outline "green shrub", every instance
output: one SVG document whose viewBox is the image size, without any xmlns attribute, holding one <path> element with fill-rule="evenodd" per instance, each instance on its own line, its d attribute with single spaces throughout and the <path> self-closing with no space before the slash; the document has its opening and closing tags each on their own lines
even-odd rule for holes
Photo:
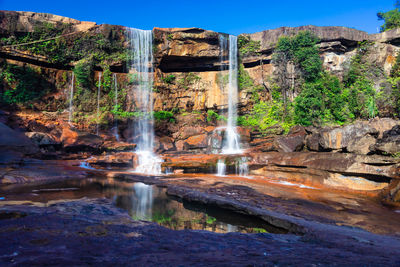
<svg viewBox="0 0 400 267">
<path fill-rule="evenodd" d="M 208 110 L 207 113 L 207 119 L 206 117 L 207 122 L 225 121 L 227 121 L 227 120 L 224 116 L 220 115 L 216 112 L 212 110 Z"/>
<path fill-rule="evenodd" d="M 6 84 L 8 88 L 4 92 L 0 100 L 7 104 L 23 104 L 26 106 L 33 101 L 37 99 L 47 92 L 50 87 L 44 79 L 30 67 L 22 67 L 10 64 L 4 64 L 1 69 L 0 78 Z"/>
<path fill-rule="evenodd" d="M 300 31 L 297 35 L 292 37 L 284 36 L 280 37 L 277 44 L 275 53 L 273 57 L 274 57 L 277 61 L 279 57 L 283 57 L 290 62 L 294 63 L 300 70 L 303 78 L 306 82 L 310 82 L 316 80 L 319 76 L 322 71 L 322 62 L 319 55 L 319 50 L 316 44 L 317 44 L 319 40 L 318 37 L 309 31 Z"/>
<path fill-rule="evenodd" d="M 383 32 L 400 27 L 400 13 L 399 8 L 400 4 L 399 1 L 396 1 L 396 8 L 387 12 L 381 12 L 377 13 L 378 19 L 384 21 L 384 24 L 381 26 L 380 31 Z"/>
<path fill-rule="evenodd" d="M 281 126 L 286 133 L 293 125 L 293 110 L 292 105 L 285 107 L 281 98 L 273 99 L 267 102 L 261 101 L 258 103 L 254 104 L 253 108 L 250 112 L 250 114 L 238 117 L 238 125 L 249 127 L 256 129 L 260 131 L 265 134 L 269 132 L 269 128 L 276 126 Z"/>
<path fill-rule="evenodd" d="M 295 115 L 294 119 L 296 123 L 307 126 L 312 125 L 318 125 L 326 123 L 332 123 L 341 124 L 355 117 L 349 108 L 348 102 L 348 94 L 346 90 L 344 90 L 338 78 L 325 72 L 319 79 L 311 83 L 304 83 L 302 90 L 298 97 L 295 100 Z"/>
<path fill-rule="evenodd" d="M 168 84 L 173 84 L 176 78 L 175 75 L 171 74 L 169 75 L 168 75 L 162 78 L 163 81 Z"/>
<path fill-rule="evenodd" d="M 173 123 L 175 122 L 174 114 L 172 112 L 168 111 L 157 111 L 153 112 L 154 119 L 157 121 L 167 121 Z"/>
<path fill-rule="evenodd" d="M 73 70 L 74 74 L 75 74 L 76 84 L 78 87 L 90 89 L 92 83 L 93 63 L 91 60 L 85 59 L 80 61 L 75 65 L 75 66 Z"/>
<path fill-rule="evenodd" d="M 251 78 L 249 74 L 245 69 L 243 64 L 240 64 L 238 70 L 238 84 L 239 90 L 240 90 L 248 89 L 254 86 L 254 82 L 252 78 Z"/>
<path fill-rule="evenodd" d="M 261 42 L 252 40 L 251 39 L 249 36 L 243 35 L 239 35 L 238 40 L 238 47 L 240 55 L 245 56 L 247 55 L 258 54 L 259 51 L 261 47 Z"/>
</svg>

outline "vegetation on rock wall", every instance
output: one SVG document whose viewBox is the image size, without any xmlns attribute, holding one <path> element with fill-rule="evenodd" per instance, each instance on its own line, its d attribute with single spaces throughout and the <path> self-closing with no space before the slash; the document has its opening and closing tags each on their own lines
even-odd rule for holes
<svg viewBox="0 0 400 267">
<path fill-rule="evenodd" d="M 0 102 L 2 102 L 5 104 L 19 104 L 25 107 L 29 107 L 33 101 L 37 100 L 43 95 L 51 90 L 52 86 L 37 72 L 33 69 L 27 66 L 26 67 L 22 67 L 4 62 L 0 66 L 0 80 L 2 81 Z"/>
<path fill-rule="evenodd" d="M 172 112 L 168 111 L 157 111 L 153 112 L 154 119 L 157 121 L 166 121 L 172 123 L 174 123 L 176 121 Z"/>
<path fill-rule="evenodd" d="M 238 38 L 238 46 L 239 52 L 241 56 L 252 55 L 257 55 L 261 47 L 261 45 L 260 41 L 257 41 L 251 40 L 249 36 L 245 35 L 239 35 Z"/>
<path fill-rule="evenodd" d="M 284 36 L 279 39 L 273 58 L 275 66 L 278 70 L 275 82 L 271 89 L 272 99 L 268 101 L 260 101 L 257 95 L 259 90 L 264 90 L 263 87 L 256 88 L 251 79 L 247 82 L 248 77 L 243 74 L 244 69 L 239 72 L 239 81 L 246 80 L 246 87 L 252 87 L 254 106 L 250 113 L 237 118 L 240 125 L 256 128 L 267 134 L 270 129 L 279 126 L 285 131 L 295 124 L 306 125 L 344 124 L 358 118 L 366 119 L 378 116 L 377 100 L 378 94 L 374 87 L 372 80 L 383 76 L 383 70 L 368 62 L 369 51 L 373 43 L 360 43 L 355 56 L 351 59 L 345 76 L 342 82 L 337 77 L 322 69 L 322 61 L 319 55 L 319 50 L 317 46 L 318 38 L 310 32 L 303 31 L 292 37 Z M 400 91 L 399 84 L 392 75 L 393 94 Z M 395 103 L 400 98 L 398 93 L 396 98 L 392 93 Z"/>
</svg>

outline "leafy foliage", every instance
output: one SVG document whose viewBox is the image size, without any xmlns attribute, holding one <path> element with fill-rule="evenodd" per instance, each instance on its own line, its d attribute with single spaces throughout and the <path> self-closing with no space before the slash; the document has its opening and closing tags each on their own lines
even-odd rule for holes
<svg viewBox="0 0 400 267">
<path fill-rule="evenodd" d="M 172 112 L 168 111 L 155 111 L 157 112 L 153 112 L 154 119 L 157 121 L 167 121 L 173 123 L 175 122 L 174 114 Z"/>
<path fill-rule="evenodd" d="M 377 13 L 378 19 L 384 21 L 384 24 L 381 26 L 380 31 L 383 32 L 400 27 L 400 13 L 399 8 L 400 4 L 399 1 L 396 1 L 396 8 L 392 10 L 385 12 L 381 12 Z"/>
<path fill-rule="evenodd" d="M 92 81 L 91 79 L 93 71 L 93 61 L 89 59 L 86 59 L 79 61 L 75 66 L 73 70 L 75 77 L 76 81 L 76 85 L 82 88 L 90 88 Z"/>
<path fill-rule="evenodd" d="M 227 120 L 224 116 L 220 115 L 216 112 L 212 110 L 208 110 L 207 113 L 207 119 L 206 117 L 207 122 L 213 122 L 215 123 L 217 121 L 225 121 Z"/>
<path fill-rule="evenodd" d="M 319 76 L 322 70 L 322 62 L 319 55 L 319 51 L 316 45 L 319 40 L 315 35 L 308 31 L 300 31 L 297 35 L 292 37 L 284 36 L 278 39 L 278 43 L 276 48 L 276 52 L 274 56 L 275 60 L 280 57 L 285 57 L 287 61 L 291 62 L 300 69 L 303 79 L 307 82 L 315 81 Z"/>
<path fill-rule="evenodd" d="M 272 100 L 264 102 L 265 101 L 260 101 L 256 103 L 250 113 L 246 115 L 238 117 L 238 124 L 244 126 L 249 127 L 260 130 L 261 132 L 268 133 L 268 129 L 275 126 L 279 125 L 287 132 L 293 125 L 293 109 L 292 105 L 285 108 L 282 98 L 279 92 L 274 92 L 274 97 Z"/>
<path fill-rule="evenodd" d="M 1 66 L 0 78 L 6 86 L 8 88 L 1 95 L 1 101 L 7 104 L 21 104 L 26 105 L 31 102 L 39 98 L 50 89 L 48 83 L 37 73 L 33 69 L 29 67 L 22 67 L 15 65 L 5 63 L 5 64 Z"/>
<path fill-rule="evenodd" d="M 243 64 L 240 64 L 238 68 L 238 84 L 239 90 L 248 89 L 254 86 L 254 82 L 252 78 L 251 78 L 249 74 L 245 69 Z"/>
<path fill-rule="evenodd" d="M 333 122 L 341 124 L 353 117 L 352 113 L 349 110 L 346 100 L 346 95 L 338 78 L 327 73 L 324 73 L 319 79 L 311 83 L 304 83 L 301 93 L 295 100 L 295 115 L 294 119 L 296 123 L 307 126 L 321 124 L 329 122 Z"/>
<path fill-rule="evenodd" d="M 175 75 L 171 74 L 169 75 L 168 75 L 162 78 L 163 81 L 168 84 L 173 84 L 176 78 Z"/>
<path fill-rule="evenodd" d="M 261 47 L 261 45 L 260 41 L 257 41 L 251 40 L 249 36 L 244 35 L 240 35 L 238 38 L 238 46 L 239 52 L 241 56 L 252 55 L 257 54 Z"/>
</svg>

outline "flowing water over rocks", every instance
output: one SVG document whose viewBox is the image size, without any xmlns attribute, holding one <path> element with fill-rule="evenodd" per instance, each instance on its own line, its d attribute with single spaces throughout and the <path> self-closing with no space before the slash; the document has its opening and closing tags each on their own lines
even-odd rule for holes
<svg viewBox="0 0 400 267">
<path fill-rule="evenodd" d="M 228 97 L 228 112 L 227 125 L 225 131 L 225 137 L 222 152 L 225 154 L 238 154 L 242 153 L 240 146 L 240 137 L 237 132 L 236 127 L 237 116 L 238 94 L 238 56 L 237 41 L 237 37 L 229 34 L 229 66 L 228 89 L 227 93 Z M 226 44 L 221 47 L 226 49 Z"/>
<path fill-rule="evenodd" d="M 137 147 L 136 151 L 138 156 L 138 165 L 135 170 L 136 172 L 148 174 L 158 174 L 161 172 L 160 165 L 161 160 L 158 156 L 154 154 L 154 134 L 153 101 L 153 34 L 151 30 L 128 29 L 127 32 L 128 32 L 127 36 L 131 47 L 131 55 L 133 58 L 128 67 L 134 83 L 135 111 L 138 115 L 134 129 L 134 136 L 137 140 Z"/>
<path fill-rule="evenodd" d="M 71 77 L 70 91 L 69 96 L 69 108 L 68 113 L 69 111 L 68 123 L 71 125 L 72 120 L 73 116 L 73 104 L 74 86 L 74 78 L 75 80 L 74 72 L 72 72 Z"/>
</svg>

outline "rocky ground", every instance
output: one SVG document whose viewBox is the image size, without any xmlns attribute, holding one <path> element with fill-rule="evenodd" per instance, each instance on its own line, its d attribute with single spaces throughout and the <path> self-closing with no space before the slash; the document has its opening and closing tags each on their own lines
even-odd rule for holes
<svg viewBox="0 0 400 267">
<path fill-rule="evenodd" d="M 0 260 L 5 265 L 91 265 L 96 264 L 109 265 L 122 264 L 146 266 L 154 265 L 169 266 L 203 266 L 207 265 L 230 266 L 241 266 L 306 265 L 343 266 L 347 265 L 358 266 L 395 266 L 400 263 L 397 256 L 400 240 L 395 237 L 372 234 L 356 228 L 342 227 L 308 221 L 303 221 L 301 229 L 295 234 L 280 235 L 274 234 L 242 234 L 236 233 L 222 234 L 200 231 L 175 231 L 164 228 L 153 223 L 134 221 L 124 212 L 112 206 L 107 200 L 101 199 L 96 200 L 80 199 L 82 200 L 54 202 L 42 207 L 30 204 L 2 205 L 0 213 L 1 237 L 8 242 L 2 242 Z"/>
</svg>

